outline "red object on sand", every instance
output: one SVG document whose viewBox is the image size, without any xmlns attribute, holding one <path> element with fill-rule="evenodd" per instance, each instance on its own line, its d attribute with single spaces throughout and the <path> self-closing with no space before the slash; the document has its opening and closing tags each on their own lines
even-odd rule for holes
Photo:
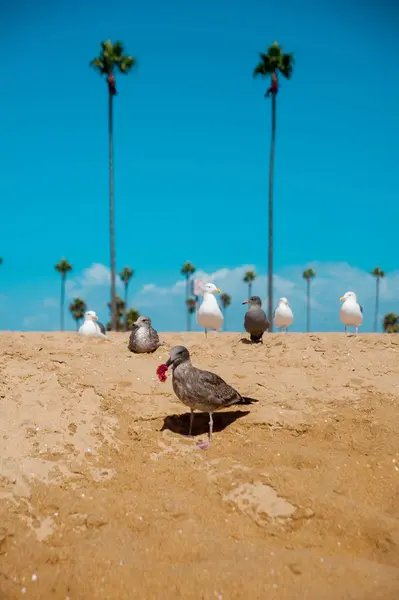
<svg viewBox="0 0 399 600">
<path fill-rule="evenodd" d="M 168 366 L 164 364 L 160 364 L 162 365 L 159 365 L 156 371 L 156 373 L 158 377 L 161 382 L 165 382 L 167 378 L 166 373 L 168 369 Z"/>
</svg>

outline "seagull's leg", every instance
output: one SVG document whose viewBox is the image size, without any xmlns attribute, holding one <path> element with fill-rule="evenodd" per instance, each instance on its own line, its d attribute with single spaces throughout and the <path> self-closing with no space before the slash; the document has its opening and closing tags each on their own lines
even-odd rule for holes
<svg viewBox="0 0 399 600">
<path fill-rule="evenodd" d="M 347 335 L 347 327 L 345 324 L 345 335 Z"/>
<path fill-rule="evenodd" d="M 357 325 L 355 329 L 356 335 L 358 335 L 358 329 Z"/>
<path fill-rule="evenodd" d="M 213 421 L 212 414 L 210 411 L 209 416 L 209 438 L 208 442 L 206 442 L 198 443 L 198 447 L 204 450 L 208 450 L 211 445 L 213 428 Z"/>
<path fill-rule="evenodd" d="M 205 336 L 207 339 L 207 329 L 205 329 Z"/>
<path fill-rule="evenodd" d="M 192 429 L 194 417 L 194 411 L 195 410 L 191 409 L 190 417 L 190 421 L 189 430 L 188 436 L 191 437 L 192 433 Z"/>
</svg>

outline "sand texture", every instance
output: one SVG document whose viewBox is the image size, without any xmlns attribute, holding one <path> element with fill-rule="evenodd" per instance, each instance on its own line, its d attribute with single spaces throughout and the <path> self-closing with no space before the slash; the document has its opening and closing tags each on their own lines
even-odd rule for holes
<svg viewBox="0 0 399 600">
<path fill-rule="evenodd" d="M 173 599 L 214 600 L 393 600 L 399 598 L 399 335 L 266 334 L 264 346 L 242 343 L 240 334 L 190 334 L 162 334 L 167 345 L 152 355 L 133 355 L 127 350 L 128 334 L 113 334 L 111 342 L 78 338 L 75 334 L 1 333 L 0 340 L 0 599 L 89 600 Z M 193 439 L 187 438 L 189 413 L 173 394 L 170 371 L 166 383 L 159 383 L 154 370 L 167 359 L 169 347 L 182 343 L 190 349 L 194 364 L 216 372 L 245 395 L 259 399 L 259 404 L 228 409 L 214 415 L 214 444 L 208 452 L 197 448 L 196 442 L 207 439 L 208 415 L 195 414 Z"/>
</svg>

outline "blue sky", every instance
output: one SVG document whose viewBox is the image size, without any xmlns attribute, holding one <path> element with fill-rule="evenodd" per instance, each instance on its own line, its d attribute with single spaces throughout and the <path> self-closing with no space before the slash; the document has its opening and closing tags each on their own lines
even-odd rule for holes
<svg viewBox="0 0 399 600">
<path fill-rule="evenodd" d="M 127 78 L 119 77 L 115 109 L 116 250 L 118 270 L 129 264 L 137 272 L 132 284 L 131 303 L 151 315 L 159 330 L 182 329 L 185 323 L 182 290 L 175 287 L 182 262 L 190 260 L 233 296 L 228 326 L 241 330 L 245 287 L 239 280 L 243 266 L 252 264 L 260 275 L 267 273 L 267 184 L 271 104 L 262 97 L 268 83 L 250 77 L 260 52 L 276 39 L 297 57 L 293 80 L 280 82 L 275 179 L 275 246 L 276 296 L 284 290 L 295 308 L 297 331 L 304 327 L 302 268 L 316 263 L 319 283 L 315 283 L 314 329 L 339 330 L 337 295 L 353 287 L 368 312 L 364 330 L 371 328 L 373 282 L 366 273 L 378 264 L 389 274 L 382 290 L 381 312 L 399 311 L 399 280 L 396 235 L 391 232 L 399 217 L 397 166 L 399 162 L 399 81 L 396 75 L 399 40 L 396 33 L 399 11 L 386 2 L 326 2 L 316 9 L 313 2 L 221 1 L 196 4 L 181 1 L 119 2 L 117 10 L 109 11 L 109 2 L 43 1 L 39 6 L 23 0 L 15 8 L 7 7 L 1 26 L 0 46 L 4 57 L 10 55 L 0 97 L 2 208 L 0 227 L 0 329 L 55 329 L 58 325 L 57 302 L 60 284 L 54 265 L 63 255 L 74 265 L 68 295 L 79 292 L 106 321 L 108 244 L 107 96 L 105 83 L 88 66 L 103 38 L 123 39 L 127 51 L 137 57 L 138 69 Z M 260 276 L 257 291 L 264 299 L 267 287 Z"/>
</svg>

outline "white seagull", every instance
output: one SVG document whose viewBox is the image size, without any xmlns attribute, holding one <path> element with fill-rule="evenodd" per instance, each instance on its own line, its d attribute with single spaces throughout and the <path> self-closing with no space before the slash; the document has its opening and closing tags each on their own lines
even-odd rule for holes
<svg viewBox="0 0 399 600">
<path fill-rule="evenodd" d="M 87 311 L 84 316 L 84 322 L 79 329 L 79 335 L 90 337 L 95 337 L 104 338 L 108 339 L 105 333 L 105 328 L 101 323 L 97 323 L 98 317 L 94 311 Z"/>
<path fill-rule="evenodd" d="M 212 329 L 217 331 L 221 329 L 224 319 L 221 311 L 214 295 L 216 293 L 220 294 L 220 290 L 212 283 L 207 283 L 202 286 L 203 298 L 202 303 L 197 313 L 197 321 L 199 325 L 205 329 L 205 334 L 207 337 L 207 330 Z"/>
<path fill-rule="evenodd" d="M 274 312 L 273 316 L 275 325 L 281 330 L 285 328 L 288 333 L 288 327 L 293 323 L 294 317 L 293 313 L 289 305 L 287 298 L 283 297 L 279 299 L 277 307 Z"/>
<path fill-rule="evenodd" d="M 347 333 L 347 326 L 355 327 L 356 335 L 358 332 L 358 327 L 362 324 L 363 318 L 363 308 L 359 304 L 355 293 L 351 291 L 347 291 L 340 299 L 343 303 L 340 308 L 340 321 L 344 324 L 345 328 L 345 333 Z"/>
</svg>

